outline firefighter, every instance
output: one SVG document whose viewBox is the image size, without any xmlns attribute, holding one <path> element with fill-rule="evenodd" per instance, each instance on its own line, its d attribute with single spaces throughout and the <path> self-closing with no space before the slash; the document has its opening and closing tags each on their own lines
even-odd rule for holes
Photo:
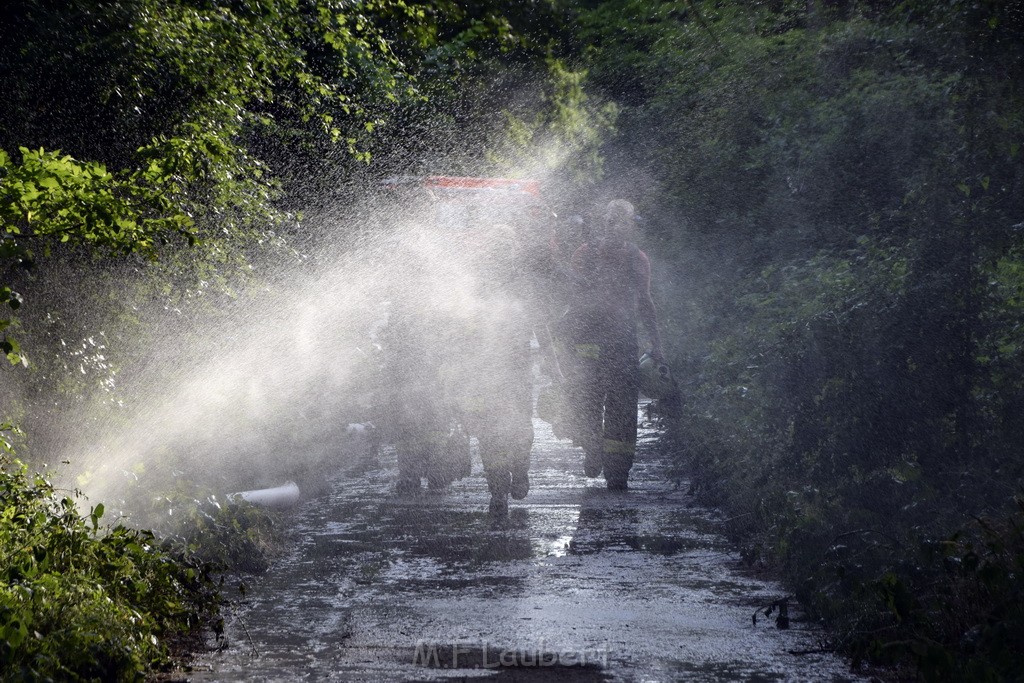
<svg viewBox="0 0 1024 683">
<path fill-rule="evenodd" d="M 563 327 L 572 357 L 569 385 L 574 437 L 585 451 L 584 470 L 588 477 L 604 476 L 609 490 L 626 490 L 629 471 L 635 457 L 639 383 L 638 366 L 638 318 L 649 336 L 651 356 L 660 360 L 662 353 L 655 306 L 650 294 L 650 261 L 636 245 L 636 218 L 633 206 L 625 200 L 617 199 L 608 203 L 601 219 L 593 227 L 589 239 L 574 252 L 570 262 L 574 277 L 574 289 Z"/>
<path fill-rule="evenodd" d="M 476 287 L 464 328 L 466 333 L 461 345 L 458 375 L 449 385 L 468 431 L 477 438 L 490 496 L 489 512 L 498 517 L 507 514 L 509 498 L 520 500 L 528 495 L 530 453 L 533 441 L 532 406 L 532 362 L 530 344 L 534 331 L 543 325 L 545 308 L 539 301 L 533 270 L 542 267 L 530 246 L 530 236 L 507 225 L 481 227 L 482 243 L 475 248 L 474 278 Z"/>
<path fill-rule="evenodd" d="M 398 246 L 397 257 L 403 276 L 393 283 L 387 324 L 381 333 L 387 394 L 385 401 L 389 431 L 398 456 L 399 475 L 396 491 L 404 496 L 420 491 L 424 477 L 430 490 L 439 491 L 453 481 L 469 474 L 470 467 L 468 438 L 461 434 L 450 406 L 443 399 L 442 370 L 450 355 L 454 324 L 446 310 L 433 299 L 430 274 L 423 258 L 436 248 L 432 234 L 414 231 L 408 240 Z"/>
</svg>

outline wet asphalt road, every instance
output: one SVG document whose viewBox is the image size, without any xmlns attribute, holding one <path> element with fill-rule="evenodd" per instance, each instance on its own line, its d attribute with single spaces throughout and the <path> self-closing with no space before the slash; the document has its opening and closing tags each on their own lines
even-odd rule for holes
<svg viewBox="0 0 1024 683">
<path fill-rule="evenodd" d="M 734 549 L 720 534 L 720 513 L 700 506 L 666 480 L 649 432 L 643 433 L 629 493 L 607 493 L 601 480 L 588 480 L 582 474 L 582 452 L 554 439 L 544 423 L 537 421 L 529 498 L 513 503 L 508 522 L 496 525 L 486 512 L 488 496 L 477 456 L 473 474 L 442 495 L 394 496 L 395 458 L 388 450 L 337 477 L 326 492 L 286 515 L 293 539 L 288 553 L 249 586 L 247 599 L 227 626 L 228 648 L 199 658 L 190 681 L 295 681 L 494 680 L 498 681 L 853 680 L 843 660 L 826 654 L 789 654 L 818 648 L 816 628 L 796 620 L 790 630 L 779 630 L 767 619 L 751 625 L 753 611 L 783 595 L 781 588 L 744 573 Z"/>
</svg>

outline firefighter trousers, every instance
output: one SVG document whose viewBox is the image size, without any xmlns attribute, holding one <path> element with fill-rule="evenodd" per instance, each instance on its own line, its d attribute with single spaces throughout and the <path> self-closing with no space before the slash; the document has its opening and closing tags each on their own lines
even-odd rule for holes
<svg viewBox="0 0 1024 683">
<path fill-rule="evenodd" d="M 584 449 L 589 455 L 600 459 L 605 478 L 610 488 L 624 488 L 635 456 L 638 419 L 639 376 L 637 366 L 638 346 L 635 340 L 602 341 L 576 344 L 573 395 L 575 418 Z"/>
</svg>

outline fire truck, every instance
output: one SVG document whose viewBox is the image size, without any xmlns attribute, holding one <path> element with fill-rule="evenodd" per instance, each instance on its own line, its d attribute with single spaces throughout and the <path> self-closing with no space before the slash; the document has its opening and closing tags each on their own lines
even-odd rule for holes
<svg viewBox="0 0 1024 683">
<path fill-rule="evenodd" d="M 423 218 L 454 231 L 464 230 L 483 223 L 508 223 L 527 217 L 537 220 L 550 219 L 556 217 L 542 197 L 541 181 L 530 179 L 493 178 L 433 175 L 429 176 L 400 176 L 387 179 L 382 183 L 385 193 L 413 203 L 428 214 Z"/>
</svg>

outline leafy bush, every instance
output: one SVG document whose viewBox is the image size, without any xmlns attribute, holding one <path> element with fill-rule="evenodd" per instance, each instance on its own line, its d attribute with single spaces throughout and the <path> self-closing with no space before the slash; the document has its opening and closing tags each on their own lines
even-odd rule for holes
<svg viewBox="0 0 1024 683">
<path fill-rule="evenodd" d="M 265 571 L 278 546 L 279 538 L 275 515 L 267 509 L 242 501 L 220 498 L 214 494 L 200 492 L 199 488 L 191 484 L 184 484 L 184 488 L 156 499 L 153 503 L 153 510 L 164 522 L 150 525 L 162 540 L 165 548 L 176 554 L 190 557 L 221 570 L 255 573 Z"/>
<path fill-rule="evenodd" d="M 208 565 L 186 555 L 174 555 L 162 549 L 152 533 L 123 527 L 100 528 L 104 505 L 98 503 L 83 518 L 71 497 L 60 493 L 42 475 L 30 475 L 25 465 L 5 455 L 0 456 L 0 657 L 8 677 L 23 679 L 122 680 L 142 677 L 149 668 L 167 660 L 169 643 L 203 626 L 215 616 L 220 599 L 211 582 Z"/>
<path fill-rule="evenodd" d="M 1015 645 L 1024 637 L 1024 500 L 1018 499 L 1014 511 L 988 518 L 979 518 L 946 538 L 915 538 L 913 534 L 863 529 L 828 539 L 815 567 L 806 547 L 792 550 L 791 557 L 802 557 L 805 592 L 808 602 L 827 615 L 838 628 L 840 644 L 859 661 L 865 659 L 897 666 L 910 664 L 924 680 L 1018 680 L 1022 665 Z"/>
<path fill-rule="evenodd" d="M 905 663 L 934 678 L 1021 678 L 994 634 L 1018 635 L 1015 518 L 1007 510 L 1024 481 L 1021 453 L 1024 367 L 1020 353 L 1024 199 L 1021 151 L 1024 122 L 1020 83 L 1024 73 L 1021 11 L 999 2 L 721 2 L 655 3 L 642 0 L 610 0 L 580 13 L 584 34 L 593 47 L 589 72 L 606 93 L 620 96 L 618 153 L 608 154 L 609 175 L 643 179 L 636 191 L 639 211 L 653 217 L 646 232 L 662 283 L 660 306 L 685 390 L 684 410 L 667 443 L 701 490 L 723 506 L 751 561 L 777 568 L 794 592 L 834 627 L 837 644 L 862 659 Z M 983 533 L 972 518 L 1002 520 Z"/>
</svg>

